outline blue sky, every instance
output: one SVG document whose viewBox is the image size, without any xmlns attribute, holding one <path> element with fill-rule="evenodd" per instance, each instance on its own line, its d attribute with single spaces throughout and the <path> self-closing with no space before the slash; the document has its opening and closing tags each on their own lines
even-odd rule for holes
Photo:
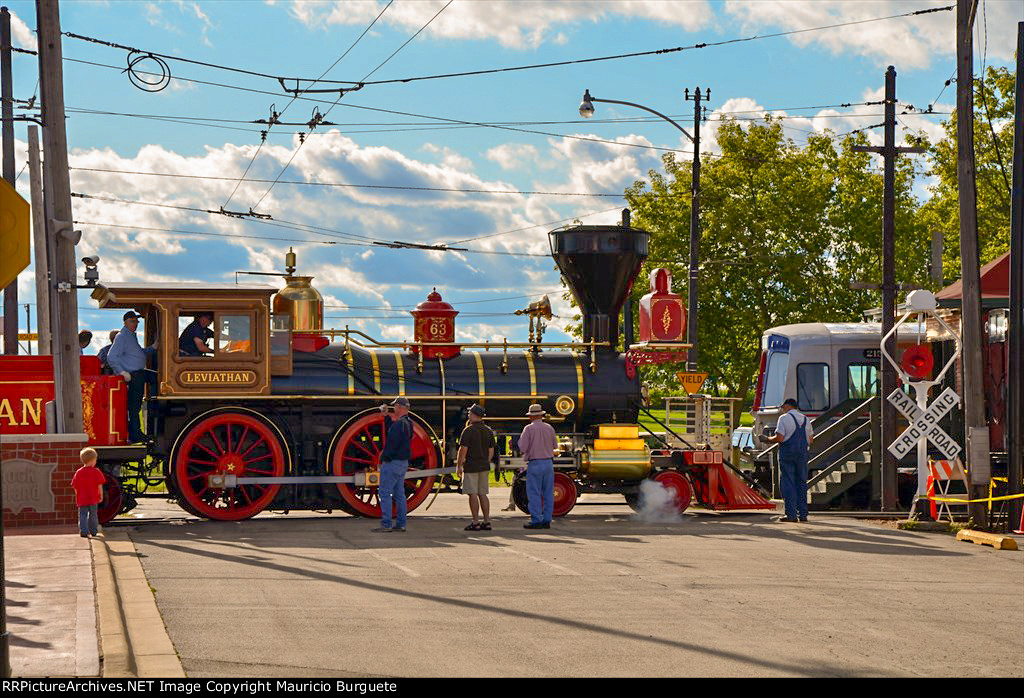
<svg viewBox="0 0 1024 698">
<path fill-rule="evenodd" d="M 693 106 L 681 94 L 697 85 L 712 89 L 702 151 L 715 152 L 715 125 L 723 118 L 785 112 L 787 133 L 797 144 L 826 127 L 838 133 L 881 122 L 880 107 L 797 108 L 878 100 L 887 64 L 896 65 L 898 99 L 922 107 L 948 112 L 954 100 L 953 86 L 941 92 L 954 67 L 954 13 L 949 11 L 668 54 L 526 71 L 364 87 L 334 103 L 337 95 L 312 95 L 288 105 L 281 121 L 307 122 L 316 106 L 334 126 L 318 126 L 299 148 L 300 126 L 274 125 L 254 162 L 261 126 L 252 123 L 291 101 L 275 80 L 168 60 L 173 79 L 167 89 L 152 94 L 134 88 L 123 72 L 127 51 L 65 37 L 64 58 L 113 65 L 115 69 L 64 61 L 71 167 L 190 175 L 215 179 L 141 176 L 75 169 L 72 190 L 97 196 L 219 210 L 251 161 L 247 180 L 275 178 L 294 155 L 281 180 L 488 190 L 616 194 L 660 164 L 660 147 L 690 151 L 690 143 L 664 122 L 627 120 L 647 116 L 632 108 L 598 104 L 597 118 L 621 121 L 580 123 L 577 109 L 584 87 L 598 97 L 638 102 L 691 123 Z M 433 285 L 460 310 L 456 334 L 466 340 L 525 339 L 527 323 L 509 313 L 560 285 L 551 260 L 543 255 L 552 221 L 579 217 L 590 224 L 617 220 L 622 198 L 528 194 L 480 194 L 277 184 L 244 181 L 226 206 L 232 210 L 256 209 L 303 230 L 179 210 L 76 199 L 73 205 L 84 232 L 81 253 L 100 253 L 103 280 L 230 281 L 236 270 L 278 270 L 290 244 L 326 299 L 332 327 L 349 323 L 390 341 L 411 337 L 411 319 L 402 310 L 423 300 Z M 953 2 L 793 0 L 782 2 L 625 1 L 513 2 L 454 0 L 428 27 L 373 74 L 371 79 L 401 78 L 638 52 L 883 17 Z M 154 2 L 64 1 L 61 8 L 62 30 L 136 48 L 278 76 L 317 78 L 349 49 L 387 2 L 190 1 Z M 396 0 L 325 78 L 359 82 L 445 6 L 445 0 Z M 984 0 L 979 10 L 975 64 L 1009 65 L 1022 5 L 1014 0 Z M 373 248 L 366 238 L 446 244 L 477 237 L 464 246 L 503 254 L 449 253 Z M 35 2 L 10 0 L 16 46 L 34 48 Z M 33 56 L 14 57 L 15 98 L 26 100 L 36 91 L 37 64 Z M 97 331 L 117 328 L 120 316 L 94 310 L 84 292 L 80 297 L 81 325 Z M 907 116 L 901 122 L 937 137 L 942 116 Z M 545 131 L 548 135 L 485 127 L 457 128 L 427 116 Z M 24 124 L 17 124 L 17 171 L 26 161 Z M 31 273 L 20 277 L 21 303 L 34 301 Z M 169 117 L 175 121 L 89 113 L 85 110 Z M 223 238 L 163 232 L 147 228 L 219 233 Z M 241 235 L 290 238 L 298 242 L 230 237 Z M 28 175 L 23 173 L 17 186 L 28 197 Z M 554 298 L 556 313 L 569 316 L 566 305 Z M 331 230 L 325 235 L 310 233 L 310 225 Z M 214 87 L 188 79 L 243 88 Z"/>
</svg>

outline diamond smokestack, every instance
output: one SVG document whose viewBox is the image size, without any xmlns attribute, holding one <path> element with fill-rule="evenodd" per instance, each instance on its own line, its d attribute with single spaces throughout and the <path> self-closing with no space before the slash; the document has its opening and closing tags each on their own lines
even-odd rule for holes
<svg viewBox="0 0 1024 698">
<path fill-rule="evenodd" d="M 549 242 L 552 254 L 581 311 L 583 322 L 583 340 L 588 343 L 592 338 L 597 342 L 611 341 L 611 348 L 615 350 L 618 340 L 619 313 L 644 260 L 648 255 L 649 232 L 630 227 L 629 212 L 627 208 L 623 213 L 623 224 L 619 226 L 583 225 L 549 232 Z"/>
</svg>

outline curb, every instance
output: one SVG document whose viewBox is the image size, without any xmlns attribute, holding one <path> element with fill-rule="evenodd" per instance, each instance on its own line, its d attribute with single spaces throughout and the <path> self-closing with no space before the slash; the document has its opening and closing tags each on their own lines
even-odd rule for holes
<svg viewBox="0 0 1024 698">
<path fill-rule="evenodd" d="M 1015 540 L 1010 536 L 995 534 L 969 529 L 962 529 L 957 533 L 956 538 L 959 541 L 967 541 L 982 545 L 989 545 L 996 549 L 1011 550 L 1018 550 L 1017 545 Z"/>
<path fill-rule="evenodd" d="M 155 677 L 182 678 L 186 675 L 168 635 L 133 543 L 126 533 L 107 528 L 102 539 L 93 539 L 93 545 L 99 614 L 104 677 L 129 677 L 150 678 Z"/>
</svg>

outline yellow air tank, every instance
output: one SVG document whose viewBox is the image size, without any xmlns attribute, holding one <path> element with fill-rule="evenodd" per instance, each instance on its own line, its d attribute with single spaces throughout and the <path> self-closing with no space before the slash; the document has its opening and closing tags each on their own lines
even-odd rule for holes
<svg viewBox="0 0 1024 698">
<path fill-rule="evenodd" d="M 639 437 L 639 425 L 615 424 L 613 425 L 599 425 L 597 438 L 588 452 L 582 468 L 583 472 L 592 479 L 601 480 L 638 480 L 647 477 L 651 470 L 650 456 L 643 439 Z"/>
</svg>

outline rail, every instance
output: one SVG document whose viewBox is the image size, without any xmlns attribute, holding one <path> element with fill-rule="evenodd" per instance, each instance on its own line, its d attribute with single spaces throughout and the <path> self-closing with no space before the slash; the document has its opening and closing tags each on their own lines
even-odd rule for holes
<svg viewBox="0 0 1024 698">
<path fill-rule="evenodd" d="M 872 424 L 876 419 L 880 406 L 879 398 L 875 396 L 862 401 L 855 399 L 844 401 L 812 420 L 812 424 L 816 429 L 814 437 L 816 443 L 827 443 L 847 427 L 856 424 L 855 428 L 840 436 L 808 460 L 808 470 L 826 463 L 808 482 L 809 488 L 842 466 L 848 457 L 862 449 L 866 443 L 871 442 L 872 462 L 876 463 L 878 446 Z M 773 481 L 777 481 L 777 453 L 781 444 L 775 444 L 756 455 L 758 460 L 770 459 L 773 476 Z M 828 424 L 818 432 L 817 426 Z M 866 416 L 867 420 L 860 423 Z"/>
<path fill-rule="evenodd" d="M 612 348 L 612 343 L 605 341 L 598 342 L 592 338 L 589 342 L 544 343 L 539 341 L 531 342 L 509 342 L 505 338 L 501 343 L 493 342 L 426 342 L 422 341 L 382 342 L 358 330 L 352 330 L 346 325 L 345 329 L 323 329 L 315 331 L 319 334 L 332 337 L 344 336 L 345 340 L 344 352 L 347 357 L 350 352 L 350 344 L 363 348 L 396 348 L 408 351 L 414 348 L 419 350 L 419 362 L 416 370 L 422 372 L 423 365 L 422 360 L 424 348 L 439 347 L 482 348 L 486 351 L 493 349 L 502 351 L 504 356 L 502 367 L 503 372 L 507 372 L 508 362 L 508 349 L 529 349 L 535 352 L 545 349 L 579 350 L 588 352 L 590 372 L 596 372 L 596 349 Z M 363 338 L 367 343 L 354 339 L 353 335 Z"/>
</svg>

